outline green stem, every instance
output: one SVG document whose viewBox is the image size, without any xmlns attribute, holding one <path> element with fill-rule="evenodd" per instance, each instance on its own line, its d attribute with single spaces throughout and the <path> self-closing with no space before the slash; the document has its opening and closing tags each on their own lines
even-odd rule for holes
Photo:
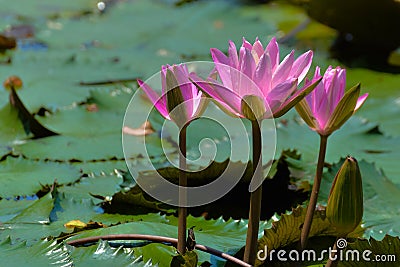
<svg viewBox="0 0 400 267">
<path fill-rule="evenodd" d="M 178 220 L 178 238 L 177 249 L 180 254 L 184 254 L 186 251 L 186 235 L 187 221 L 186 223 L 187 215 L 187 194 L 186 189 L 187 185 L 186 166 L 186 134 L 187 124 L 182 127 L 179 133 L 179 146 L 180 150 L 179 163 L 179 167 L 180 171 L 179 174 L 179 197 Z"/>
<path fill-rule="evenodd" d="M 260 185 L 255 191 L 251 192 L 250 199 L 250 205 L 248 227 L 246 239 L 246 243 L 244 255 L 244 261 L 250 264 L 254 265 L 256 259 L 258 235 L 261 210 L 262 190 L 262 158 L 261 151 L 262 147 L 261 130 L 261 121 L 254 120 L 252 123 L 252 129 L 253 169 L 253 181 Z"/>
<path fill-rule="evenodd" d="M 307 244 L 308 238 L 312 223 L 313 217 L 317 202 L 321 183 L 324 164 L 326 152 L 327 142 L 328 136 L 320 135 L 320 146 L 316 174 L 308 206 L 306 215 L 301 234 L 300 243 L 302 251 L 305 249 Z"/>
</svg>

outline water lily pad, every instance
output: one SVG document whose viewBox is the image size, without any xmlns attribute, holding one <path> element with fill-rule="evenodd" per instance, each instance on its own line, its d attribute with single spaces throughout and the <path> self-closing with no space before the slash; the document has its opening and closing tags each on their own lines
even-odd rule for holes
<svg viewBox="0 0 400 267">
<path fill-rule="evenodd" d="M 17 158 L 7 157 L 6 160 L 0 162 L 0 166 L 2 170 L 0 177 L 1 184 L 0 195 L 2 197 L 7 197 L 29 195 L 33 195 L 41 189 L 43 185 L 52 185 L 56 180 L 58 184 L 70 183 L 80 178 L 80 174 L 78 169 L 70 165 L 61 163 L 38 161 L 29 160 L 21 157 Z"/>
<path fill-rule="evenodd" d="M 44 240 L 38 242 L 32 246 L 27 246 L 27 244 L 23 243 L 16 245 L 12 243 L 11 239 L 6 239 L 0 243 L 0 249 L 2 256 L 2 264 L 9 266 L 49 266 L 47 265 L 56 266 L 69 266 L 73 264 L 73 262 L 69 254 L 65 252 L 66 248 L 63 243 L 58 244 L 57 241 L 52 241 Z"/>
<path fill-rule="evenodd" d="M 362 109 L 358 113 L 357 115 L 365 118 L 372 122 L 376 122 L 379 126 L 379 130 L 385 135 L 396 137 L 400 136 L 400 129 L 398 119 L 400 115 L 400 98 L 389 98 L 387 99 L 368 99 Z"/>
</svg>

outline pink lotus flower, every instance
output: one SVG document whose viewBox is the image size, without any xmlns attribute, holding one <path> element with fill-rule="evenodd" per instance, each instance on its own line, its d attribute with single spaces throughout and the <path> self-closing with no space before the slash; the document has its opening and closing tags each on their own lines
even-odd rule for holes
<svg viewBox="0 0 400 267">
<path fill-rule="evenodd" d="M 295 61 L 294 50 L 289 54 L 279 64 L 279 47 L 274 37 L 264 49 L 258 38 L 253 45 L 244 39 L 238 56 L 235 44 L 231 41 L 229 42 L 228 57 L 216 48 L 211 49 L 211 54 L 222 84 L 209 77 L 205 82 L 193 74 L 191 78 L 195 84 L 215 100 L 223 108 L 232 115 L 239 117 L 245 117 L 249 119 L 261 119 L 281 116 L 312 91 L 318 81 L 308 85 L 300 90 L 297 90 L 298 85 L 304 78 L 310 67 L 313 55 L 312 50 L 300 55 Z M 250 109 L 254 113 L 258 114 L 249 114 Z"/>
<path fill-rule="evenodd" d="M 162 93 L 160 97 L 149 85 L 138 79 L 139 86 L 143 89 L 147 96 L 154 106 L 165 119 L 173 121 L 179 126 L 182 126 L 195 119 L 205 110 L 206 99 L 203 95 L 189 79 L 189 73 L 186 65 L 182 64 L 170 66 L 168 65 L 161 67 L 161 81 L 162 87 L 161 89 Z"/>
<path fill-rule="evenodd" d="M 356 85 L 345 93 L 346 79 L 346 70 L 339 67 L 333 68 L 329 66 L 324 75 L 321 82 L 317 86 L 314 91 L 301 101 L 299 103 L 296 107 L 297 111 L 306 123 L 315 131 L 321 135 L 328 136 L 334 131 L 340 128 L 363 104 L 368 96 L 368 93 L 365 94 L 359 97 L 360 91 L 360 84 Z M 313 80 L 320 79 L 320 68 L 317 66 Z M 305 85 L 310 84 L 311 81 L 306 80 Z"/>
</svg>

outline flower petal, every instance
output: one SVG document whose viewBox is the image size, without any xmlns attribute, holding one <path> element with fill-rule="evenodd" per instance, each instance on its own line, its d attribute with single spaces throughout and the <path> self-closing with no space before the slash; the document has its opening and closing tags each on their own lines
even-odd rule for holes
<svg viewBox="0 0 400 267">
<path fill-rule="evenodd" d="M 313 52 L 311 50 L 307 52 L 298 57 L 293 64 L 292 68 L 289 75 L 291 77 L 298 78 L 299 83 L 303 80 L 307 73 L 311 65 L 313 56 Z"/>
<path fill-rule="evenodd" d="M 283 82 L 284 83 L 279 84 L 269 92 L 266 98 L 272 112 L 274 113 L 275 109 L 276 111 L 296 89 L 297 87 L 297 79 L 291 79 L 291 80 Z"/>
<path fill-rule="evenodd" d="M 306 86 L 305 86 L 294 94 L 287 100 L 282 104 L 280 108 L 274 111 L 273 110 L 273 115 L 275 118 L 279 117 L 283 115 L 287 112 L 293 107 L 307 95 L 313 90 L 315 89 L 315 88 L 321 80 L 323 78 L 320 78 L 312 83 Z"/>
<path fill-rule="evenodd" d="M 272 82 L 272 88 L 288 79 L 294 60 L 294 51 L 291 52 L 291 53 L 287 55 L 284 59 L 279 65 L 273 75 Z"/>
<path fill-rule="evenodd" d="M 167 110 L 166 103 L 165 95 L 161 97 L 149 86 L 141 80 L 138 79 L 137 81 L 139 85 L 139 87 L 143 89 L 147 96 L 154 106 L 164 118 L 170 120 L 169 114 Z"/>
<path fill-rule="evenodd" d="M 211 48 L 213 49 L 210 49 L 213 60 L 215 64 L 215 67 L 224 85 L 230 88 L 232 88 L 232 83 L 230 71 L 230 59 L 227 58 L 222 52 L 217 49 Z M 231 67 L 236 68 L 235 66 L 231 66 Z M 236 53 L 236 57 L 237 59 L 237 55 Z"/>
<path fill-rule="evenodd" d="M 243 47 L 251 51 L 253 48 L 253 47 L 243 36 L 242 41 L 242 47 Z"/>
<path fill-rule="evenodd" d="M 241 99 L 236 93 L 222 85 L 218 84 L 217 82 L 210 79 L 205 81 L 199 77 L 194 73 L 191 73 L 189 78 L 196 87 L 207 95 L 213 99 L 221 106 L 231 114 L 234 114 L 235 116 L 242 117 L 240 113 L 241 105 Z"/>
<path fill-rule="evenodd" d="M 335 108 L 339 102 L 342 98 L 344 94 L 345 90 L 346 82 L 346 71 L 345 69 L 341 69 L 338 67 L 337 81 L 338 85 L 337 83 L 338 88 L 336 88 L 335 92 L 332 93 L 332 97 Z"/>
<path fill-rule="evenodd" d="M 235 42 L 229 41 L 228 56 L 229 54 L 229 61 L 228 65 L 229 65 L 234 68 L 237 69 L 239 68 L 239 61 L 236 47 L 234 43 Z"/>
<path fill-rule="evenodd" d="M 364 94 L 358 98 L 357 103 L 355 108 L 355 112 L 356 111 L 363 105 L 367 98 L 369 94 L 367 93 L 365 94 Z"/>
<path fill-rule="evenodd" d="M 272 71 L 274 72 L 278 66 L 279 64 L 280 57 L 279 52 L 279 48 L 275 37 L 273 37 L 270 41 L 265 50 L 265 53 L 268 53 L 270 57 L 271 61 Z"/>
<path fill-rule="evenodd" d="M 243 47 L 240 50 L 240 59 L 239 57 L 240 68 L 239 70 L 251 79 L 253 78 L 253 74 L 255 69 L 255 62 L 250 50 L 247 49 Z"/>
<path fill-rule="evenodd" d="M 253 52 L 254 50 L 258 57 L 259 58 L 261 58 L 264 53 L 264 49 L 261 43 L 258 38 L 257 36 L 255 43 L 253 45 Z"/>
<path fill-rule="evenodd" d="M 270 60 L 269 54 L 263 54 L 256 68 L 254 75 L 254 80 L 255 82 L 262 91 L 265 97 L 267 96 L 271 89 L 272 71 L 271 58 Z"/>
</svg>

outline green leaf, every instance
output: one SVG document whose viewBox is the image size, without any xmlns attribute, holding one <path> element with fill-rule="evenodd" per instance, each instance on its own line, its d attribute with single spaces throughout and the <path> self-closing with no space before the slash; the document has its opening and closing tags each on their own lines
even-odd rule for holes
<svg viewBox="0 0 400 267">
<path fill-rule="evenodd" d="M 79 171 L 74 167 L 68 164 L 62 163 L 39 161 L 35 161 L 22 158 L 7 157 L 5 160 L 0 162 L 0 168 L 2 169 L 2 173 L 0 173 L 0 180 L 1 184 L 0 191 L 0 197 L 6 197 L 26 195 L 32 195 L 39 191 L 43 187 L 41 186 L 53 184 L 56 180 L 58 184 L 70 183 L 76 180 L 80 177 Z"/>
<path fill-rule="evenodd" d="M 25 223 L 48 224 L 50 221 L 50 213 L 54 206 L 54 200 L 52 196 L 52 192 L 49 192 L 44 196 L 25 209 L 20 212 L 17 216 L 13 218 L 6 223 L 13 224 Z"/>
<path fill-rule="evenodd" d="M 398 119 L 400 112 L 400 103 L 399 98 L 396 99 L 392 97 L 385 99 L 374 99 L 372 98 L 367 100 L 361 109 L 357 111 L 357 115 L 365 118 L 372 122 L 376 123 L 379 127 L 379 130 L 385 135 L 389 136 L 396 137 L 400 136 L 400 125 Z"/>
<path fill-rule="evenodd" d="M 174 257 L 173 258 L 171 262 L 171 267 L 196 267 L 198 262 L 198 257 L 196 252 L 194 251 L 188 251 L 183 255 L 178 255 Z"/>
<path fill-rule="evenodd" d="M 53 241 L 45 240 L 38 242 L 32 246 L 27 246 L 24 242 L 17 245 L 11 243 L 11 239 L 6 239 L 0 243 L 0 252 L 2 256 L 2 265 L 7 266 L 73 266 L 73 261 L 69 254 L 70 253 L 66 253 L 66 247 L 63 243 L 58 244 L 57 241 Z"/>
<path fill-rule="evenodd" d="M 14 88 L 11 88 L 10 98 L 10 102 L 11 106 L 17 110 L 19 120 L 20 120 L 26 133 L 27 134 L 28 134 L 32 133 L 34 138 L 41 138 L 51 136 L 58 135 L 57 133 L 52 131 L 48 129 L 37 121 L 34 117 L 28 110 L 20 99 Z"/>
<path fill-rule="evenodd" d="M 2 130 L 0 132 L 0 146 L 1 150 L 0 151 L 2 156 L 12 151 L 12 145 L 18 141 L 26 139 L 32 136 L 27 136 L 24 130 L 23 126 L 18 117 L 18 113 L 16 109 L 11 106 L 12 105 L 8 103 L 0 109 L 0 126 Z"/>
<path fill-rule="evenodd" d="M 95 246 L 91 246 L 87 248 L 83 247 L 73 248 L 70 249 L 70 254 L 73 261 L 76 266 L 93 266 L 93 265 L 101 267 L 114 266 L 153 266 L 160 262 L 158 261 L 152 261 L 151 259 L 147 259 L 143 257 L 141 251 L 137 249 L 127 248 L 123 249 L 120 247 L 111 247 L 107 242 L 103 241 L 99 241 Z M 167 265 L 157 265 L 159 266 L 169 266 Z"/>
<path fill-rule="evenodd" d="M 376 240 L 372 238 L 368 239 L 355 239 L 354 242 L 348 242 L 346 247 L 343 251 L 344 256 L 351 251 L 356 250 L 360 253 L 358 253 L 360 260 L 358 261 L 352 260 L 351 256 L 349 256 L 349 260 L 339 262 L 338 267 L 362 266 L 369 267 L 376 266 L 397 267 L 400 261 L 400 240 L 398 237 L 394 237 L 386 235 L 382 240 Z M 362 256 L 365 251 L 365 255 L 366 259 Z M 371 253 L 367 252 L 368 249 Z"/>
<path fill-rule="evenodd" d="M 93 199 L 92 195 L 110 196 L 110 197 L 116 193 L 121 189 L 120 185 L 123 181 L 122 174 L 117 171 L 112 175 L 92 175 L 88 177 L 82 177 L 79 182 L 67 187 L 60 188 L 59 192 L 64 194 L 65 198 L 82 199 Z"/>
</svg>

